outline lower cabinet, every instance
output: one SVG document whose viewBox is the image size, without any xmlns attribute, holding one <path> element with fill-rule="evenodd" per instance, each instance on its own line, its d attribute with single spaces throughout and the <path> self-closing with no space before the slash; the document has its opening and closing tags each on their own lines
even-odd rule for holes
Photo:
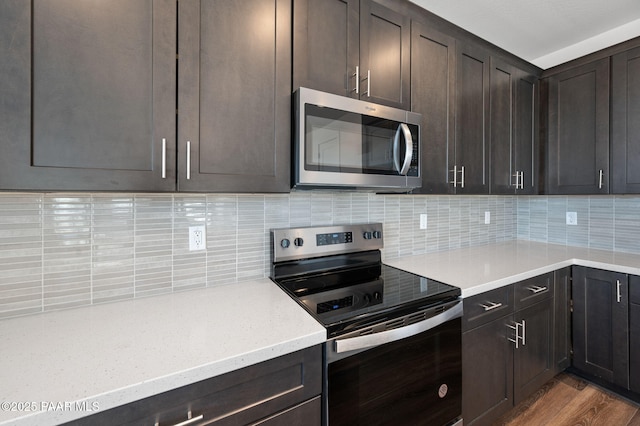
<svg viewBox="0 0 640 426">
<path fill-rule="evenodd" d="M 630 376 L 629 385 L 632 392 L 640 393 L 640 277 L 636 276 L 629 276 L 629 292 L 630 296 L 629 301 L 629 341 L 630 351 L 629 356 L 630 360 L 629 369 Z"/>
<path fill-rule="evenodd" d="M 629 390 L 629 309 L 628 278 L 625 274 L 590 268 L 573 266 L 573 367 L 582 372 Z"/>
<path fill-rule="evenodd" d="M 99 425 L 178 424 L 193 418 L 193 424 L 238 425 L 242 424 L 275 425 L 290 425 L 294 424 L 317 425 L 321 424 L 322 357 L 321 346 L 315 346 L 251 366 L 160 394 L 68 423 L 70 425 Z"/>
<path fill-rule="evenodd" d="M 463 417 L 466 425 L 488 425 L 528 396 L 556 374 L 554 351 L 554 273 L 549 273 L 471 297 L 464 300 L 463 334 Z"/>
</svg>

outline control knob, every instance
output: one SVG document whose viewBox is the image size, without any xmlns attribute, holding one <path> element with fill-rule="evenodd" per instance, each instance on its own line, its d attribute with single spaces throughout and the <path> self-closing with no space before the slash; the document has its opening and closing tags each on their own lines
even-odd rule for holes
<svg viewBox="0 0 640 426">
<path fill-rule="evenodd" d="M 281 247 L 285 249 L 289 247 L 290 245 L 290 240 L 286 238 L 284 239 L 282 239 L 280 243 Z"/>
<path fill-rule="evenodd" d="M 379 231 L 374 231 L 373 234 L 373 238 L 378 239 L 380 239 L 382 235 L 383 234 Z"/>
<path fill-rule="evenodd" d="M 367 231 L 363 233 L 363 238 L 366 240 L 370 240 L 372 237 L 372 233 L 368 231 Z"/>
<path fill-rule="evenodd" d="M 299 237 L 294 239 L 294 245 L 297 247 L 302 247 L 304 243 L 304 240 L 301 238 Z"/>
</svg>

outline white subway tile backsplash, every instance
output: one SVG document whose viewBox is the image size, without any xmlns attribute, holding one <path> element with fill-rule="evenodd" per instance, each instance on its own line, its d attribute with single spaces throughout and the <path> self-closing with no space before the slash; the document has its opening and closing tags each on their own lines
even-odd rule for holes
<svg viewBox="0 0 640 426">
<path fill-rule="evenodd" d="M 383 222 L 385 235 L 384 257 L 388 258 L 513 239 L 522 231 L 515 215 L 521 208 L 515 197 L 475 196 L 417 196 L 338 192 L 295 192 L 286 194 L 0 194 L 0 318 L 29 314 L 49 310 L 159 294 L 186 289 L 235 283 L 243 280 L 268 276 L 270 268 L 270 228 L 276 228 L 347 223 Z M 188 251 L 188 227 L 195 225 L 206 225 L 207 251 Z M 428 214 L 428 230 L 419 230 L 419 216 L 422 212 Z M 484 211 L 491 211 L 492 224 L 484 226 Z"/>
</svg>

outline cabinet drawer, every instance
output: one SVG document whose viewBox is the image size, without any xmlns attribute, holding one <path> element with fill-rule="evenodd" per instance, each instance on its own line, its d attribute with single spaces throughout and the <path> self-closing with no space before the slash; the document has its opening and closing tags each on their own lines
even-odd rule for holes
<svg viewBox="0 0 640 426">
<path fill-rule="evenodd" d="M 553 272 L 531 278 L 514 284 L 515 308 L 516 310 L 530 306 L 540 301 L 553 297 Z"/>
<path fill-rule="evenodd" d="M 513 286 L 510 285 L 482 293 L 478 295 L 463 299 L 464 314 L 462 324 L 463 331 L 469 330 L 513 312 Z"/>
<path fill-rule="evenodd" d="M 317 396 L 296 406 L 252 424 L 256 426 L 281 426 L 301 425 L 310 426 L 315 425 L 319 426 L 321 423 L 321 397 Z"/>
<path fill-rule="evenodd" d="M 640 276 L 629 275 L 629 298 L 631 303 L 640 305 Z"/>
<path fill-rule="evenodd" d="M 103 425 L 176 424 L 189 419 L 188 412 L 194 417 L 202 416 L 202 424 L 231 425 L 248 424 L 271 416 L 321 394 L 322 364 L 321 346 L 316 346 L 247 367 L 105 411 L 68 423 L 72 425 Z M 305 413 L 313 408 L 313 405 L 304 407 Z"/>
</svg>

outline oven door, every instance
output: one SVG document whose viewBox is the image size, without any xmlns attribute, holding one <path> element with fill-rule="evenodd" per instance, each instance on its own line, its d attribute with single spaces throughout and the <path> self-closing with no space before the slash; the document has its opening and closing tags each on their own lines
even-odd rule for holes
<svg viewBox="0 0 640 426">
<path fill-rule="evenodd" d="M 426 425 L 433 426 L 455 424 L 462 424 L 461 415 L 462 386 L 461 369 L 461 328 L 462 302 L 456 301 L 440 314 L 442 307 L 419 313 L 427 318 L 409 325 L 370 334 L 358 335 L 370 332 L 366 329 L 328 341 L 325 346 L 326 364 L 326 396 L 324 406 L 325 425 Z M 388 321 L 387 327 L 398 324 L 399 319 Z M 416 317 L 415 313 L 406 317 Z"/>
</svg>

